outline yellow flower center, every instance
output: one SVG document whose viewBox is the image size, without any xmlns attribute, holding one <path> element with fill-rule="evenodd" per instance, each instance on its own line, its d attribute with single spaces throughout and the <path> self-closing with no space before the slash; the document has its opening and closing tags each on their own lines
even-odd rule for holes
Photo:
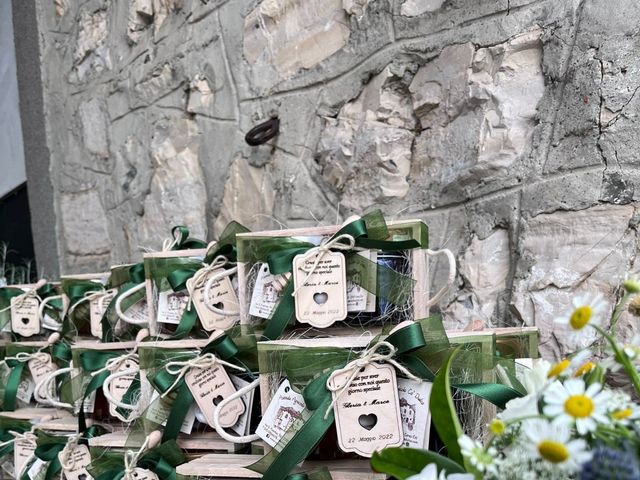
<svg viewBox="0 0 640 480">
<path fill-rule="evenodd" d="M 575 330 L 580 330 L 584 328 L 589 322 L 591 318 L 592 314 L 592 310 L 590 306 L 586 305 L 587 306 L 582 306 L 575 309 L 570 318 L 570 323 L 571 327 Z"/>
<path fill-rule="evenodd" d="M 631 416 L 633 412 L 630 408 L 626 408 L 626 409 L 621 410 L 614 412 L 613 412 L 612 416 L 617 420 L 623 420 Z"/>
<path fill-rule="evenodd" d="M 498 419 L 493 419 L 495 420 L 492 420 L 489 426 L 490 430 L 491 431 L 493 435 L 498 436 L 503 434 L 506 428 L 506 426 L 504 422 Z"/>
<path fill-rule="evenodd" d="M 565 359 L 553 365 L 549 371 L 548 376 L 548 378 L 556 377 L 560 375 L 568 368 L 570 364 L 570 360 L 566 359 Z"/>
<path fill-rule="evenodd" d="M 591 361 L 587 362 L 579 368 L 577 370 L 575 374 L 576 378 L 577 377 L 584 375 L 588 373 L 595 368 L 596 365 L 592 362 Z"/>
<path fill-rule="evenodd" d="M 591 398 L 583 394 L 571 395 L 565 402 L 564 405 L 564 409 L 566 413 L 575 418 L 584 418 L 589 417 L 592 413 L 594 409 L 594 404 Z"/>
<path fill-rule="evenodd" d="M 566 461 L 569 457 L 569 452 L 565 445 L 561 443 L 549 440 L 543 440 L 538 445 L 538 450 L 541 457 L 548 461 L 552 463 L 561 463 Z"/>
</svg>

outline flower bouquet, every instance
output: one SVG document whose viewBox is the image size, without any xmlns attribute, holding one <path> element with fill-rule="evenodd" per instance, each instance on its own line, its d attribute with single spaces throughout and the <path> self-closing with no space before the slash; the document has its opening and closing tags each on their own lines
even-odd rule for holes
<svg viewBox="0 0 640 480">
<path fill-rule="evenodd" d="M 528 392 L 523 396 L 510 400 L 489 424 L 487 439 L 472 439 L 463 432 L 454 407 L 449 378 L 452 361 L 458 352 L 454 351 L 440 370 L 434 382 L 430 404 L 434 425 L 446 448 L 443 452 L 401 448 L 389 448 L 376 453 L 371 460 L 373 469 L 403 480 L 546 479 L 640 479 L 640 406 L 636 401 L 640 392 L 640 377 L 637 364 L 640 359 L 640 341 L 625 345 L 616 340 L 616 324 L 625 308 L 633 309 L 635 304 L 640 302 L 640 283 L 628 279 L 623 285 L 625 293 L 614 310 L 607 330 L 602 322 L 606 306 L 600 297 L 575 299 L 571 311 L 555 321 L 569 330 L 571 345 L 587 345 L 556 364 L 541 360 L 510 381 L 520 383 L 517 390 Z M 607 386 L 606 381 L 610 375 L 623 373 L 628 380 L 629 392 Z M 495 373 L 500 378 L 501 373 L 498 367 Z"/>
</svg>

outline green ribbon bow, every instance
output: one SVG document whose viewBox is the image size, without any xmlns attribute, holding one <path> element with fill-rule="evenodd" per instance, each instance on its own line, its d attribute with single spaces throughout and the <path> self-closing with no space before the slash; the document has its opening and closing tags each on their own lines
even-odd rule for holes
<svg viewBox="0 0 640 480">
<path fill-rule="evenodd" d="M 70 437 L 50 435 L 42 431 L 37 431 L 36 448 L 34 454 L 38 459 L 48 463 L 47 469 L 45 475 L 45 480 L 53 480 L 62 470 L 62 466 L 58 457 L 58 454 L 63 451 Z M 105 429 L 99 426 L 92 426 L 83 432 L 77 443 L 87 445 L 89 439 L 106 433 Z M 29 474 L 25 472 L 20 480 L 30 480 Z"/>
<path fill-rule="evenodd" d="M 232 221 L 225 228 L 214 250 L 207 253 L 203 263 L 197 263 L 190 260 L 170 259 L 168 263 L 179 267 L 174 270 L 167 272 L 166 279 L 171 288 L 175 292 L 180 292 L 186 290 L 187 286 L 187 281 L 193 277 L 197 271 L 214 261 L 218 256 L 224 256 L 228 262 L 235 262 L 237 257 L 236 240 L 236 234 L 250 231 L 238 222 Z M 172 339 L 181 339 L 186 337 L 191 331 L 198 321 L 197 312 L 189 299 L 189 305 L 185 309 L 178 325 L 175 331 L 170 337 Z"/>
<path fill-rule="evenodd" d="M 334 413 L 331 409 L 325 419 L 325 414 L 332 401 L 332 394 L 326 387 L 327 381 L 335 370 L 343 367 L 357 356 L 350 349 L 334 348 L 289 348 L 284 355 L 284 369 L 293 386 L 305 385 L 302 392 L 309 416 L 299 429 L 281 449 L 274 450 L 249 468 L 262 473 L 265 480 L 281 480 L 299 463 L 306 458 L 334 422 Z M 415 375 L 428 382 L 436 377 L 427 364 L 431 361 L 438 362 L 442 354 L 442 334 L 446 335 L 440 321 L 434 316 L 412 323 L 387 336 L 384 340 L 395 347 L 394 359 Z M 459 383 L 452 386 L 458 389 L 481 397 L 503 407 L 508 400 L 522 396 L 525 392 L 520 392 L 504 385 L 492 383 Z M 425 339 L 425 333 L 429 336 L 437 336 L 439 340 L 430 345 Z M 264 358 L 267 368 L 271 367 L 261 352 L 261 366 Z M 376 337 L 370 344 L 376 344 L 381 337 Z M 276 357 L 271 362 L 279 362 Z"/>
<path fill-rule="evenodd" d="M 164 367 L 167 361 L 187 361 L 210 352 L 222 360 L 233 363 L 245 369 L 246 375 L 251 375 L 250 369 L 240 360 L 240 351 L 230 336 L 224 334 L 206 345 L 200 352 L 186 351 L 170 354 L 158 369 L 156 352 L 142 348 L 139 352 L 141 369 L 150 370 L 147 377 L 156 390 L 162 394 L 172 391 L 173 400 L 163 433 L 163 441 L 172 440 L 177 438 L 182 424 L 194 399 L 183 377 L 174 387 L 176 376 L 169 373 Z"/>
<path fill-rule="evenodd" d="M 356 247 L 386 251 L 401 251 L 424 247 L 423 243 L 427 241 L 426 227 L 420 236 L 421 240 L 414 239 L 404 240 L 389 240 L 389 231 L 381 211 L 377 209 L 361 218 L 347 224 L 332 236 L 329 241 L 335 240 L 344 235 L 349 235 L 354 239 Z M 271 274 L 276 275 L 293 271 L 292 262 L 296 256 L 305 253 L 316 245 L 290 238 L 274 238 L 270 239 L 260 239 L 261 243 L 251 255 L 256 259 L 266 261 Z M 386 298 L 397 304 L 405 304 L 412 290 L 413 280 L 382 265 L 374 265 L 378 274 L 375 293 L 379 297 Z M 265 340 L 274 340 L 280 337 L 293 318 L 295 307 L 293 279 L 289 279 L 281 297 L 262 335 Z M 369 261 L 353 253 L 347 254 L 348 260 L 365 264 Z M 372 289 L 365 281 L 362 287 Z"/>
<path fill-rule="evenodd" d="M 143 453 L 136 463 L 137 467 L 149 470 L 153 472 L 158 476 L 160 480 L 177 480 L 176 467 L 186 461 L 185 455 L 174 440 L 170 440 Z M 120 453 L 107 452 L 101 451 L 92 456 L 93 460 L 91 466 L 87 469 L 95 480 L 119 480 L 123 478 L 125 474 L 124 454 Z"/>
</svg>

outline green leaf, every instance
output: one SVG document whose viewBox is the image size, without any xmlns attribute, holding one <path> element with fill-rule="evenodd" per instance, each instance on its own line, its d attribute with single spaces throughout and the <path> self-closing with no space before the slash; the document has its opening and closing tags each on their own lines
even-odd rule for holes
<svg viewBox="0 0 640 480">
<path fill-rule="evenodd" d="M 464 464 L 464 460 L 458 442 L 458 438 L 463 432 L 460 422 L 457 416 L 451 393 L 450 378 L 450 370 L 453 359 L 462 346 L 459 346 L 453 351 L 436 376 L 433 385 L 430 400 L 430 408 L 432 420 L 438 434 L 445 445 L 450 459 L 459 464 Z"/>
<path fill-rule="evenodd" d="M 390 475 L 400 480 L 403 480 L 422 471 L 425 466 L 431 463 L 435 463 L 439 470 L 445 470 L 447 474 L 454 473 L 464 473 L 464 469 L 457 463 L 437 453 L 429 451 L 410 448 L 388 448 L 374 453 L 371 459 L 371 465 L 374 471 Z"/>
</svg>

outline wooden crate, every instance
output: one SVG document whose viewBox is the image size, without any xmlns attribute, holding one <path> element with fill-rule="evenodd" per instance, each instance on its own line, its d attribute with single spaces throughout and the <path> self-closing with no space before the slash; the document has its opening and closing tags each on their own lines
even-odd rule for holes
<svg viewBox="0 0 640 480">
<path fill-rule="evenodd" d="M 409 251 L 409 256 L 411 263 L 411 275 L 415 281 L 413 291 L 413 318 L 423 318 L 429 315 L 429 307 L 427 302 L 429 295 L 428 273 L 426 245 L 421 248 L 416 248 Z M 330 226 L 241 233 L 236 236 L 239 254 L 242 258 L 242 252 L 248 242 L 263 239 L 294 237 L 320 237 L 328 238 L 341 229 L 341 225 Z M 240 324 L 254 326 L 264 319 L 254 319 L 249 313 L 249 306 L 251 295 L 248 284 L 249 276 L 253 264 L 246 262 L 238 262 L 238 293 L 240 301 Z M 401 235 L 411 238 L 420 238 L 420 232 L 425 226 L 421 220 L 404 220 L 387 222 L 391 238 Z M 311 333 L 310 325 L 297 324 L 300 328 L 304 328 L 307 332 Z M 339 328 L 339 322 L 328 329 Z"/>
<path fill-rule="evenodd" d="M 262 475 L 246 468 L 262 458 L 258 455 L 245 455 L 239 454 L 231 455 L 208 454 L 177 467 L 177 474 L 203 480 L 208 479 L 242 479 L 261 478 Z M 334 480 L 384 480 L 387 476 L 372 471 L 367 460 L 337 460 L 328 462 L 305 462 L 293 472 L 306 472 L 324 466 L 328 468 Z"/>
</svg>

